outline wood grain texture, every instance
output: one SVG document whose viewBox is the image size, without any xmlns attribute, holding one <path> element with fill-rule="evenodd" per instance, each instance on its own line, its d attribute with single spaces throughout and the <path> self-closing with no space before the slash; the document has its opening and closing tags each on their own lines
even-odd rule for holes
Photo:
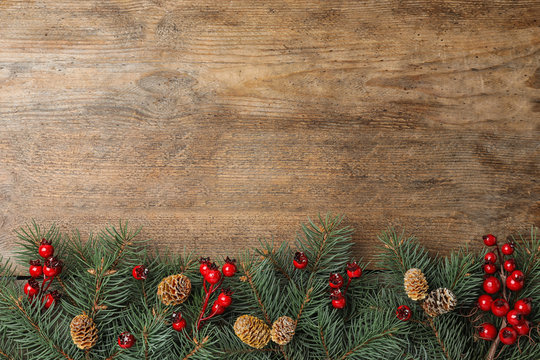
<svg viewBox="0 0 540 360">
<path fill-rule="evenodd" d="M 225 255 L 256 244 L 258 238 L 293 239 L 300 223 L 320 212 L 346 213 L 348 224 L 355 226 L 355 253 L 370 261 L 377 252 L 376 234 L 391 224 L 416 235 L 432 250 L 445 253 L 467 243 L 477 249 L 479 236 L 490 231 L 502 237 L 540 222 L 540 28 L 540 5 L 539 1 L 425 0 L 384 1 L 248 0 L 214 1 L 198 0 L 47 0 L 0 0 L 0 254 L 12 256 L 15 229 L 32 218 L 46 225 L 56 221 L 64 229 L 77 227 L 84 233 L 125 218 L 144 226 L 143 235 L 152 238 L 156 246 L 179 250 L 185 246 L 202 254 Z"/>
</svg>

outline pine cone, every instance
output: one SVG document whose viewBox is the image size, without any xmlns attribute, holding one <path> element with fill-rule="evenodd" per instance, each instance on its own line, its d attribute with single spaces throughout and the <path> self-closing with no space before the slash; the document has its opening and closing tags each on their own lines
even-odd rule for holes
<svg viewBox="0 0 540 360">
<path fill-rule="evenodd" d="M 420 269 L 414 268 L 410 268 L 405 274 L 404 278 L 404 282 L 405 290 L 409 298 L 413 300 L 420 300 L 424 299 L 427 295 L 428 288 L 428 284 L 426 280 L 424 275 Z"/>
<path fill-rule="evenodd" d="M 183 303 L 188 297 L 191 291 L 191 282 L 188 277 L 182 274 L 178 274 L 174 275 L 171 275 L 163 279 L 158 286 L 157 293 L 163 304 L 168 305 L 179 305 Z"/>
<path fill-rule="evenodd" d="M 84 314 L 74 317 L 71 322 L 70 327 L 71 336 L 74 343 L 78 348 L 84 350 L 88 350 L 92 348 L 96 343 L 98 339 L 98 331 L 94 322 L 91 318 Z"/>
<path fill-rule="evenodd" d="M 270 340 L 270 328 L 266 325 L 264 321 L 253 316 L 249 315 L 243 315 L 238 317 L 234 325 L 235 334 L 239 337 L 241 341 L 250 346 L 258 349 L 262 348 L 267 345 Z"/>
<path fill-rule="evenodd" d="M 280 345 L 285 345 L 289 343 L 292 339 L 295 333 L 296 321 L 291 318 L 287 316 L 280 317 L 273 323 L 271 331 L 271 340 Z"/>
<path fill-rule="evenodd" d="M 429 316 L 434 317 L 438 316 L 453 310 L 457 304 L 457 298 L 453 292 L 446 288 L 438 288 L 430 293 L 421 305 L 425 311 Z"/>
</svg>

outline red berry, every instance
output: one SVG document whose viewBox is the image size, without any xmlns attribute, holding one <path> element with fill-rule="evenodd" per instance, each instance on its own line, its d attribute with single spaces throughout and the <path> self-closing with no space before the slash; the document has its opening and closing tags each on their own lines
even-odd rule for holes
<svg viewBox="0 0 540 360">
<path fill-rule="evenodd" d="M 225 308 L 226 308 L 230 306 L 232 302 L 232 296 L 231 298 L 232 293 L 231 291 L 227 289 L 223 289 L 221 293 L 219 295 L 216 301 L 219 305 Z"/>
<path fill-rule="evenodd" d="M 528 322 L 526 321 L 523 322 L 523 323 L 513 326 L 516 331 L 519 335 L 528 335 L 530 331 L 530 327 Z"/>
<path fill-rule="evenodd" d="M 210 269 L 209 265 L 210 267 L 211 262 L 209 257 L 203 258 L 202 256 L 199 261 L 200 262 L 200 266 L 199 271 L 204 278 Z"/>
<path fill-rule="evenodd" d="M 506 345 L 510 345 L 514 344 L 517 338 L 517 334 L 516 330 L 511 327 L 504 327 L 499 333 L 499 337 L 501 342 Z"/>
<path fill-rule="evenodd" d="M 234 259 L 231 260 L 228 256 L 225 261 L 225 263 L 222 268 L 222 272 L 224 276 L 229 277 L 235 276 L 234 275 L 237 269 L 235 264 L 236 260 Z"/>
<path fill-rule="evenodd" d="M 44 303 L 44 307 L 47 309 L 51 307 L 54 303 L 58 302 L 60 298 L 60 294 L 55 290 L 45 295 L 45 297 L 43 297 L 42 302 Z"/>
<path fill-rule="evenodd" d="M 149 270 L 143 265 L 138 265 L 133 268 L 132 273 L 133 277 L 137 280 L 146 280 L 149 273 Z"/>
<path fill-rule="evenodd" d="M 477 304 L 479 308 L 483 311 L 491 311 L 491 306 L 493 301 L 492 297 L 486 294 L 479 296 Z"/>
<path fill-rule="evenodd" d="M 308 263 L 308 259 L 306 255 L 302 252 L 296 252 L 294 257 L 293 262 L 294 266 L 298 269 L 302 269 L 306 267 Z"/>
<path fill-rule="evenodd" d="M 505 243 L 501 248 L 501 252 L 506 255 L 512 255 L 514 251 L 514 244 L 512 243 Z"/>
<path fill-rule="evenodd" d="M 494 264 L 496 262 L 497 258 L 497 257 L 494 252 L 488 252 L 485 256 L 485 260 L 486 262 Z"/>
<path fill-rule="evenodd" d="M 531 313 L 532 309 L 532 299 L 530 298 L 525 298 L 517 301 L 514 306 L 514 309 L 520 312 L 525 316 L 529 315 Z"/>
<path fill-rule="evenodd" d="M 174 330 L 179 331 L 180 331 L 186 327 L 186 320 L 182 318 L 182 317 L 181 313 L 173 312 L 171 317 L 172 321 L 172 326 Z"/>
<path fill-rule="evenodd" d="M 42 267 L 39 260 L 31 260 L 30 263 L 29 272 L 31 277 L 36 278 L 42 275 L 43 271 Z"/>
<path fill-rule="evenodd" d="M 509 259 L 504 262 L 503 266 L 506 271 L 510 273 L 514 271 L 516 266 L 515 264 L 515 260 L 513 259 Z"/>
<path fill-rule="evenodd" d="M 351 279 L 360 277 L 362 274 L 362 270 L 358 264 L 356 263 L 358 262 L 354 262 L 350 263 L 347 263 L 347 276 Z"/>
<path fill-rule="evenodd" d="M 331 275 L 330 273 L 329 286 L 332 288 L 341 288 L 344 282 L 343 277 L 338 273 L 332 273 Z"/>
<path fill-rule="evenodd" d="M 490 274 L 494 274 L 497 270 L 496 266 L 494 264 L 490 263 L 487 263 L 483 265 L 483 269 L 485 273 Z"/>
<path fill-rule="evenodd" d="M 522 271 L 518 270 L 514 270 L 511 274 L 510 277 L 516 280 L 517 281 L 523 281 L 524 279 L 524 273 Z"/>
<path fill-rule="evenodd" d="M 500 282 L 498 278 L 491 276 L 490 276 L 485 279 L 483 283 L 483 287 L 484 291 L 490 294 L 493 294 L 498 292 L 500 288 Z"/>
<path fill-rule="evenodd" d="M 134 336 L 130 333 L 128 332 L 124 332 L 119 335 L 118 340 L 118 344 L 121 348 L 126 349 L 130 348 L 134 345 L 136 340 Z"/>
<path fill-rule="evenodd" d="M 488 246 L 493 246 L 496 244 L 497 240 L 495 236 L 491 234 L 487 234 L 489 235 L 485 235 L 482 237 L 485 245 Z"/>
<path fill-rule="evenodd" d="M 412 314 L 411 310 L 410 309 L 407 305 L 402 305 L 398 307 L 396 311 L 396 317 L 401 320 L 404 321 L 405 321 L 409 320 Z"/>
<path fill-rule="evenodd" d="M 497 330 L 495 326 L 493 324 L 489 323 L 484 323 L 480 325 L 479 330 L 479 338 L 487 340 L 494 340 L 497 334 Z"/>
<path fill-rule="evenodd" d="M 510 309 L 510 307 L 507 301 L 506 300 L 501 298 L 502 299 L 498 299 L 494 300 L 491 306 L 491 310 L 494 315 L 500 317 L 502 317 L 506 315 Z"/>
<path fill-rule="evenodd" d="M 506 314 L 507 321 L 510 325 L 514 325 L 513 326 L 522 324 L 525 320 L 523 314 L 515 310 L 511 310 Z"/>
<path fill-rule="evenodd" d="M 41 244 L 38 251 L 40 256 L 44 258 L 48 258 L 52 256 L 54 253 L 54 248 L 52 245 L 48 244 L 43 244 L 42 246 Z"/>
<path fill-rule="evenodd" d="M 43 268 L 43 274 L 48 277 L 52 277 L 56 276 L 61 273 L 63 265 L 63 263 L 55 257 L 49 257 L 45 262 Z"/>
<path fill-rule="evenodd" d="M 520 291 L 524 286 L 524 281 L 519 281 L 514 278 L 511 276 L 509 276 L 506 280 L 506 286 L 509 290 L 514 291 Z"/>
<path fill-rule="evenodd" d="M 37 282 L 34 278 L 32 278 L 28 280 L 28 281 L 24 286 L 24 293 L 30 297 L 32 297 L 39 293 L 40 288 L 38 283 Z"/>
<path fill-rule="evenodd" d="M 217 271 L 217 266 L 213 263 L 212 263 L 209 270 L 204 277 L 205 280 L 209 283 L 213 285 L 218 283 L 221 279 L 221 273 L 218 269 Z"/>
<path fill-rule="evenodd" d="M 346 305 L 346 301 L 345 297 L 342 296 L 337 298 L 332 299 L 332 306 L 335 308 L 339 309 L 343 309 Z"/>
<path fill-rule="evenodd" d="M 213 304 L 211 313 L 217 315 L 223 314 L 225 311 L 226 307 L 220 305 L 216 300 Z"/>
</svg>

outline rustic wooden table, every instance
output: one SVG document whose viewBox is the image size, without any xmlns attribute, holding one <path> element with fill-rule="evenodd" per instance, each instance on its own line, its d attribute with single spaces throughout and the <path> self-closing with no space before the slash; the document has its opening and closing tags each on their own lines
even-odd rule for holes
<svg viewBox="0 0 540 360">
<path fill-rule="evenodd" d="M 490 231 L 502 237 L 540 222 L 540 53 L 540 1 L 416 1 L 207 0 L 1 0 L 0 5 L 0 253 L 10 256 L 15 248 L 13 230 L 32 218 L 46 225 L 56 221 L 64 230 L 77 227 L 84 233 L 125 218 L 144 227 L 144 236 L 153 238 L 154 244 L 175 249 L 186 247 L 203 254 L 229 254 L 257 243 L 257 238 L 293 239 L 301 221 L 320 212 L 344 213 L 355 228 L 356 253 L 370 260 L 376 252 L 375 236 L 390 224 L 414 233 L 432 249 L 445 253 L 467 243 L 475 248 L 481 235 Z"/>
</svg>

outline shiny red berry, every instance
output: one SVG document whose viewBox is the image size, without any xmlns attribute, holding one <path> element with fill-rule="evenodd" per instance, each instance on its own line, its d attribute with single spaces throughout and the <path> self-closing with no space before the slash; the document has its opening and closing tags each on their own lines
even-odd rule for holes
<svg viewBox="0 0 540 360">
<path fill-rule="evenodd" d="M 525 320 L 524 315 L 519 312 L 515 310 L 510 310 L 506 315 L 507 320 L 508 324 L 513 325 L 513 326 L 522 324 Z"/>
<path fill-rule="evenodd" d="M 228 256 L 225 261 L 225 263 L 222 268 L 222 272 L 225 277 L 231 277 L 235 274 L 237 269 L 236 266 L 236 260 L 234 259 L 230 259 Z"/>
<path fill-rule="evenodd" d="M 210 259 L 209 257 L 205 258 L 201 257 L 199 261 L 200 263 L 199 271 L 203 277 L 206 276 L 207 272 L 210 270 L 209 266 L 211 263 L 210 264 Z"/>
<path fill-rule="evenodd" d="M 54 255 L 54 248 L 50 243 L 46 243 L 42 242 L 46 239 L 43 239 L 41 244 L 39 247 L 38 251 L 40 256 L 44 258 L 48 258 Z"/>
<path fill-rule="evenodd" d="M 213 284 L 217 284 L 221 279 L 221 273 L 218 269 L 215 263 L 211 263 L 209 266 L 209 269 L 204 278 L 208 283 Z"/>
<path fill-rule="evenodd" d="M 358 262 L 350 262 L 352 263 L 347 263 L 347 276 L 351 279 L 360 277 L 362 274 L 362 270 L 358 264 L 356 263 Z"/>
<path fill-rule="evenodd" d="M 221 293 L 219 294 L 217 299 L 216 302 L 217 303 L 221 306 L 225 308 L 229 307 L 231 305 L 232 301 L 232 296 L 231 298 L 232 292 L 228 289 L 223 289 Z"/>
<path fill-rule="evenodd" d="M 213 304 L 211 313 L 217 315 L 223 314 L 225 311 L 226 307 L 220 305 L 216 300 Z"/>
<path fill-rule="evenodd" d="M 517 338 L 517 334 L 516 330 L 511 327 L 504 327 L 499 333 L 499 338 L 502 343 L 506 345 L 510 345 L 514 344 Z"/>
<path fill-rule="evenodd" d="M 485 256 L 485 260 L 486 262 L 494 264 L 496 262 L 497 258 L 497 257 L 494 252 L 488 252 Z"/>
<path fill-rule="evenodd" d="M 136 341 L 135 336 L 128 332 L 124 332 L 119 335 L 118 340 L 118 344 L 121 348 L 126 349 L 130 348 L 134 345 Z"/>
<path fill-rule="evenodd" d="M 181 313 L 173 312 L 171 318 L 172 322 L 172 326 L 174 330 L 179 331 L 183 330 L 186 326 L 186 320 L 182 317 Z"/>
<path fill-rule="evenodd" d="M 331 275 L 330 273 L 329 286 L 332 288 L 341 288 L 344 282 L 343 277 L 338 273 L 332 273 Z"/>
<path fill-rule="evenodd" d="M 172 323 L 172 326 L 174 330 L 179 331 L 183 330 L 186 326 L 186 320 L 182 318 L 179 321 Z"/>
<path fill-rule="evenodd" d="M 515 270 L 511 273 L 510 277 L 511 277 L 517 281 L 523 281 L 525 276 L 523 272 L 519 270 Z"/>
<path fill-rule="evenodd" d="M 493 246 L 496 244 L 497 240 L 495 236 L 491 234 L 487 234 L 489 235 L 485 235 L 482 237 L 485 245 L 488 246 Z"/>
<path fill-rule="evenodd" d="M 31 297 L 35 296 L 39 292 L 40 288 L 38 283 L 37 282 L 34 278 L 30 278 L 26 284 L 25 284 L 23 289 L 25 294 Z"/>
<path fill-rule="evenodd" d="M 493 301 L 492 297 L 486 294 L 479 296 L 477 304 L 479 308 L 483 311 L 491 311 L 491 306 Z"/>
<path fill-rule="evenodd" d="M 485 279 L 483 283 L 483 290 L 489 294 L 493 294 L 497 293 L 500 289 L 500 282 L 498 278 L 491 276 L 490 276 Z"/>
<path fill-rule="evenodd" d="M 506 255 L 512 255 L 514 251 L 514 244 L 512 243 L 504 243 L 501 248 L 501 252 Z"/>
<path fill-rule="evenodd" d="M 337 298 L 332 299 L 332 306 L 335 308 L 339 309 L 343 309 L 346 305 L 346 301 L 345 297 L 342 296 Z"/>
<path fill-rule="evenodd" d="M 407 305 L 402 305 L 398 307 L 396 311 L 396 317 L 401 320 L 404 321 L 406 321 L 410 319 L 412 315 L 412 313 L 410 309 Z"/>
<path fill-rule="evenodd" d="M 514 309 L 520 312 L 525 316 L 529 315 L 531 313 L 532 309 L 532 299 L 530 298 L 525 298 L 517 301 L 514 305 Z"/>
<path fill-rule="evenodd" d="M 132 276 L 137 280 L 146 280 L 150 270 L 143 265 L 137 265 L 139 266 L 135 266 L 132 271 Z"/>
<path fill-rule="evenodd" d="M 33 260 L 31 261 L 30 262 L 29 273 L 31 277 L 36 278 L 42 275 L 43 271 L 42 267 L 39 260 Z"/>
<path fill-rule="evenodd" d="M 516 292 L 516 291 L 520 291 L 524 286 L 524 281 L 519 281 L 512 277 L 513 276 L 508 276 L 506 280 L 506 287 L 510 290 Z"/>
<path fill-rule="evenodd" d="M 509 259 L 504 262 L 503 266 L 506 271 L 510 273 L 514 271 L 516 266 L 515 264 L 515 260 L 513 259 Z"/>
<path fill-rule="evenodd" d="M 56 290 L 47 294 L 43 297 L 42 302 L 44 303 L 44 307 L 47 309 L 49 308 L 57 302 L 58 302 L 60 298 L 60 294 Z"/>
<path fill-rule="evenodd" d="M 308 259 L 306 255 L 302 252 L 296 252 L 294 257 L 293 262 L 294 266 L 298 269 L 304 269 L 308 264 Z"/>
<path fill-rule="evenodd" d="M 494 264 L 490 263 L 487 263 L 483 265 L 483 269 L 485 273 L 490 274 L 494 274 L 497 270 L 496 266 Z"/>
<path fill-rule="evenodd" d="M 517 334 L 522 335 L 528 335 L 530 331 L 530 326 L 528 322 L 526 321 L 523 322 L 523 323 L 513 326 L 517 333 Z"/>
<path fill-rule="evenodd" d="M 494 315 L 498 317 L 502 317 L 506 315 L 510 309 L 510 307 L 507 301 L 506 300 L 501 298 L 502 299 L 497 299 L 493 301 L 491 306 L 491 310 Z"/>
<path fill-rule="evenodd" d="M 495 326 L 493 324 L 489 323 L 484 323 L 480 325 L 478 334 L 481 339 L 490 340 L 494 340 L 497 335 L 497 330 Z"/>
</svg>

